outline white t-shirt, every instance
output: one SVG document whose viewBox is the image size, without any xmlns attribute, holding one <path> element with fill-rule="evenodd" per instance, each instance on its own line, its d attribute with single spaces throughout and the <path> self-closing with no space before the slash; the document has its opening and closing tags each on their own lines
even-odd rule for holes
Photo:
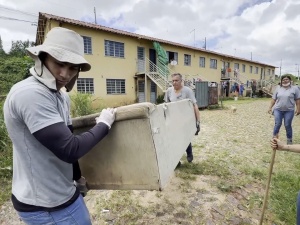
<svg viewBox="0 0 300 225">
<path fill-rule="evenodd" d="M 197 103 L 194 92 L 188 87 L 185 86 L 184 85 L 179 93 L 175 93 L 175 91 L 174 87 L 169 87 L 166 92 L 165 94 L 164 101 L 167 102 L 173 102 L 185 99 L 189 99 L 195 104 Z"/>
</svg>

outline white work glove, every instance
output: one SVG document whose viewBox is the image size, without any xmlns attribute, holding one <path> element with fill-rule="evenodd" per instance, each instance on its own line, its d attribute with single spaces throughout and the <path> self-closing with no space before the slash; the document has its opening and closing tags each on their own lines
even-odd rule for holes
<svg viewBox="0 0 300 225">
<path fill-rule="evenodd" d="M 109 128 L 110 129 L 112 124 L 114 123 L 115 119 L 115 117 L 117 109 L 111 108 L 106 108 L 108 109 L 103 109 L 101 112 L 99 117 L 96 117 L 96 123 L 98 124 L 100 122 L 105 123 Z"/>
</svg>

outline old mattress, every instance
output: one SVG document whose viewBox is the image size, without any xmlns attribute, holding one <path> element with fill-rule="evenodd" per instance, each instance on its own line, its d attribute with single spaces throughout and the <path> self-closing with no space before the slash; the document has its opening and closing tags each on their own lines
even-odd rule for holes
<svg viewBox="0 0 300 225">
<path fill-rule="evenodd" d="M 118 107 L 116 115 L 116 120 L 107 136 L 79 161 L 83 176 L 85 176 L 91 189 L 134 190 L 142 189 L 147 190 L 162 190 L 167 183 L 175 168 L 193 137 L 196 131 L 193 105 L 190 100 L 182 100 L 177 102 L 155 105 L 151 103 L 141 103 Z M 89 129 L 95 125 L 95 118 L 100 114 L 93 114 L 88 116 L 78 117 L 73 119 L 73 124 L 75 133 L 80 133 Z"/>
</svg>

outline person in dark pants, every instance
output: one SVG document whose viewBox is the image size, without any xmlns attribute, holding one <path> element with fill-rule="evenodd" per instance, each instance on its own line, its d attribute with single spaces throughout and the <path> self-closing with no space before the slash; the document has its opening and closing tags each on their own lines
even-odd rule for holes
<svg viewBox="0 0 300 225">
<path fill-rule="evenodd" d="M 194 93 L 189 87 L 183 86 L 182 77 L 181 73 L 176 73 L 172 75 L 171 74 L 172 78 L 173 87 L 168 88 L 165 94 L 164 101 L 167 102 L 173 102 L 185 99 L 190 99 L 193 103 L 196 121 L 197 133 L 200 131 L 200 115 L 199 110 L 196 99 Z M 187 154 L 187 161 L 192 163 L 193 159 L 193 155 L 191 143 L 190 143 L 186 150 Z"/>
<path fill-rule="evenodd" d="M 252 81 L 252 86 L 251 84 L 252 92 L 252 98 L 255 96 L 256 92 L 256 81 Z"/>
</svg>

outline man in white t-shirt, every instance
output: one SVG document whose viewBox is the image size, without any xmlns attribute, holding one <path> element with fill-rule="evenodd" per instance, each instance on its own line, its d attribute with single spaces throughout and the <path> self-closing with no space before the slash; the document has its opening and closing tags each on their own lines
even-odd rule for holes
<svg viewBox="0 0 300 225">
<path fill-rule="evenodd" d="M 172 75 L 171 74 L 172 78 L 173 87 L 168 88 L 165 95 L 164 100 L 166 102 L 173 102 L 185 99 L 190 99 L 193 103 L 196 121 L 197 133 L 196 133 L 197 135 L 200 130 L 200 115 L 197 103 L 194 92 L 188 87 L 184 86 L 183 85 L 182 75 L 180 73 L 176 73 Z M 187 154 L 187 158 L 188 162 L 192 162 L 193 160 L 193 156 L 191 143 L 190 143 L 186 150 Z"/>
</svg>

